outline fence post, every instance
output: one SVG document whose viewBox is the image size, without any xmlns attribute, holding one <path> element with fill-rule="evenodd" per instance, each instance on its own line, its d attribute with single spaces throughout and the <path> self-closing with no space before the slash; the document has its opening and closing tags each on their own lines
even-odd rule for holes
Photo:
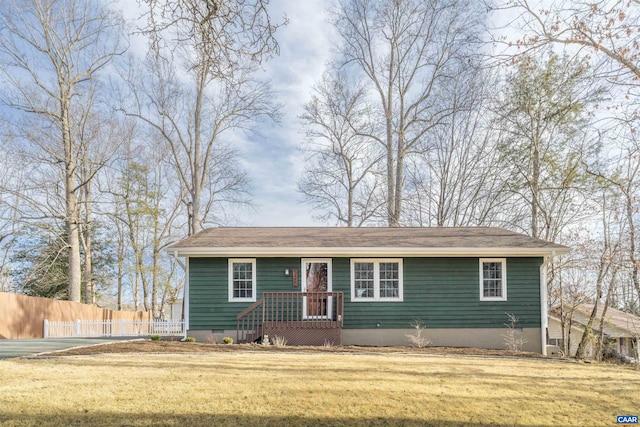
<svg viewBox="0 0 640 427">
<path fill-rule="evenodd" d="M 122 322 L 122 336 L 125 336 L 125 320 L 120 321 Z"/>
<path fill-rule="evenodd" d="M 43 338 L 48 338 L 49 330 L 49 323 L 47 319 L 44 319 L 44 325 Z"/>
<path fill-rule="evenodd" d="M 76 321 L 75 336 L 78 337 L 80 336 L 80 329 L 81 331 L 80 321 L 78 318 Z"/>
</svg>

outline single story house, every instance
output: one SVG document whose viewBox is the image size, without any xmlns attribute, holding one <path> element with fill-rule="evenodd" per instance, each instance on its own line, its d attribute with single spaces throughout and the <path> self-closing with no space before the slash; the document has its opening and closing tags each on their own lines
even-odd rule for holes
<svg viewBox="0 0 640 427">
<path fill-rule="evenodd" d="M 201 340 L 230 336 L 238 342 L 248 342 L 278 335 L 284 337 L 292 345 L 300 344 L 319 345 L 325 343 L 378 346 L 409 345 L 407 335 L 415 332 L 412 326 L 417 321 L 428 328 L 424 331 L 432 345 L 489 348 L 504 348 L 508 312 L 519 318 L 518 333 L 524 343 L 523 350 L 546 353 L 547 304 L 545 270 L 550 258 L 569 252 L 567 247 L 498 228 L 479 227 L 449 228 L 370 227 L 362 228 L 328 227 L 220 227 L 207 229 L 182 240 L 167 249 L 177 257 L 186 257 L 185 318 L 189 335 Z"/>
<path fill-rule="evenodd" d="M 569 355 L 574 357 L 594 306 L 593 304 L 584 303 L 571 307 L 565 306 L 561 317 L 560 307 L 553 308 L 549 313 L 548 330 L 548 344 L 563 349 L 565 348 L 565 339 L 569 339 Z M 603 328 L 604 336 L 609 348 L 624 357 L 637 357 L 638 339 L 640 335 L 640 317 L 624 312 L 612 307 L 608 307 L 604 317 Z M 596 334 L 600 334 L 600 322 L 605 306 L 599 303 L 592 329 Z M 586 351 L 589 356 L 593 358 L 593 349 L 591 344 Z M 565 319 L 565 332 L 563 337 L 562 326 L 562 317 Z M 569 325 L 572 327 L 569 335 Z"/>
</svg>

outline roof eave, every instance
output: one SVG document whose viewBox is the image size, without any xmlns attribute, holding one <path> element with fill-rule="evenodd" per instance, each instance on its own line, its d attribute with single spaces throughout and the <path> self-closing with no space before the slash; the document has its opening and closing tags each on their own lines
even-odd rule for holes
<svg viewBox="0 0 640 427">
<path fill-rule="evenodd" d="M 318 257 L 322 256 L 333 257 L 416 257 L 503 257 L 558 256 L 570 252 L 569 248 L 562 247 L 558 248 L 515 248 L 511 247 L 495 248 L 471 248 L 467 247 L 455 248 L 449 247 L 439 248 L 356 247 L 182 247 L 167 249 L 179 257 L 228 257 L 241 256 L 264 257 Z"/>
</svg>

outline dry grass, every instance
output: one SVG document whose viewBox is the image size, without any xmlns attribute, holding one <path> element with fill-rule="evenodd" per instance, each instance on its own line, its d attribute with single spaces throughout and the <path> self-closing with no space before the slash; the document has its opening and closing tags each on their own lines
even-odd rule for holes
<svg viewBox="0 0 640 427">
<path fill-rule="evenodd" d="M 421 348 L 411 347 L 372 347 L 327 345 L 323 346 L 265 346 L 257 344 L 238 344 L 230 345 L 210 343 L 192 343 L 176 341 L 159 341 L 137 340 L 75 348 L 50 354 L 55 356 L 88 355 L 115 353 L 191 353 L 214 352 L 260 351 L 273 352 L 305 352 L 310 353 L 327 352 L 350 353 L 409 353 L 478 355 L 489 356 L 510 356 L 544 358 L 540 353 L 520 352 L 513 352 L 505 350 L 471 348 L 461 347 L 425 347 Z"/>
<path fill-rule="evenodd" d="M 0 361 L 0 426 L 45 425 L 155 426 L 266 425 L 375 425 L 498 426 L 615 425 L 615 415 L 637 414 L 640 407 L 640 372 L 619 366 L 578 364 L 544 360 L 465 356 L 440 356 L 426 354 L 303 352 L 242 351 L 184 354 L 117 354 Z"/>
</svg>

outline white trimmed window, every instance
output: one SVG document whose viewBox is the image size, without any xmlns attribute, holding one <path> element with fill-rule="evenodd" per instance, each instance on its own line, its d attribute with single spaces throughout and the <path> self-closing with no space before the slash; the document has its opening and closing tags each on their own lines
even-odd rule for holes
<svg viewBox="0 0 640 427">
<path fill-rule="evenodd" d="M 507 301 L 507 283 L 506 260 L 505 258 L 487 258 L 479 260 L 480 276 L 480 301 Z"/>
<path fill-rule="evenodd" d="M 403 301 L 403 278 L 402 259 L 351 259 L 351 301 Z"/>
<path fill-rule="evenodd" d="M 256 259 L 229 259 L 229 302 L 256 302 Z"/>
</svg>

